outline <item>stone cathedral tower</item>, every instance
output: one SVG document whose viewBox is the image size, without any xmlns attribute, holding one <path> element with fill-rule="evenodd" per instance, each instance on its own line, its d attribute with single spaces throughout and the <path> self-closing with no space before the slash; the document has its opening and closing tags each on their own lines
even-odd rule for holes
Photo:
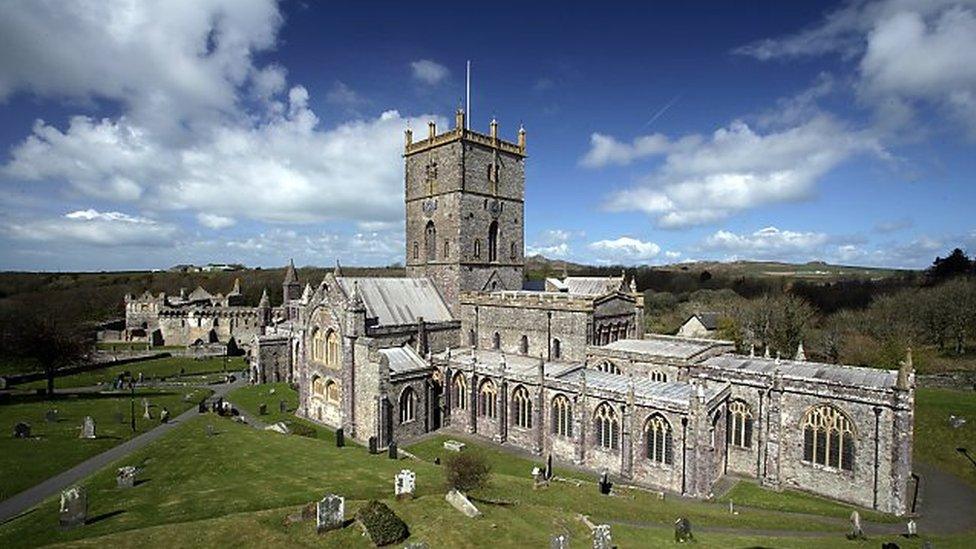
<svg viewBox="0 0 976 549">
<path fill-rule="evenodd" d="M 405 161 L 406 245 L 406 264 L 408 277 L 428 277 L 434 282 L 454 314 L 459 313 L 459 296 L 461 292 L 487 290 L 518 290 L 522 288 L 524 257 L 525 130 L 520 128 L 516 143 L 499 139 L 497 122 L 492 120 L 488 135 L 465 129 L 465 113 L 460 109 L 456 112 L 455 128 L 439 135 L 433 122 L 429 122 L 427 139 L 414 141 L 411 130 L 406 130 Z"/>
</svg>

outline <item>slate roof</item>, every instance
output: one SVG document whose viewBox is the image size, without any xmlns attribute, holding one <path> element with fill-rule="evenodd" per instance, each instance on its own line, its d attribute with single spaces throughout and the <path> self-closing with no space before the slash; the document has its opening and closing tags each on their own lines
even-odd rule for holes
<svg viewBox="0 0 976 549">
<path fill-rule="evenodd" d="M 198 287 L 192 291 L 187 298 L 187 301 L 193 302 L 196 301 L 210 300 L 213 296 L 208 292 L 200 286 L 196 286 Z"/>
<path fill-rule="evenodd" d="M 699 322 L 708 330 L 718 330 L 718 321 L 721 315 L 717 312 L 701 312 L 693 315 L 688 320 L 692 318 L 698 318 Z"/>
<path fill-rule="evenodd" d="M 429 367 L 423 358 L 410 346 L 388 348 L 382 349 L 378 352 L 387 358 L 391 372 L 395 374 L 408 373 L 408 372 L 428 369 Z"/>
<path fill-rule="evenodd" d="M 562 280 L 555 278 L 550 278 L 546 281 L 559 291 L 577 295 L 587 295 L 594 296 L 603 295 L 619 290 L 623 279 L 620 277 L 567 277 Z"/>
<path fill-rule="evenodd" d="M 635 398 L 667 401 L 679 404 L 687 405 L 689 400 L 693 395 L 694 388 L 689 382 L 669 382 L 653 381 L 648 378 L 638 378 L 633 378 Z M 624 394 L 628 393 L 630 377 L 592 369 L 586 369 L 586 381 L 588 389 L 604 390 Z M 724 385 L 717 383 L 708 383 L 704 389 L 706 400 L 710 400 L 724 389 Z M 579 372 L 569 372 L 559 378 L 564 381 L 577 382 L 579 377 Z"/>
<path fill-rule="evenodd" d="M 504 358 L 507 374 L 524 377 L 529 376 L 534 378 L 538 373 L 539 357 L 503 353 L 499 351 L 478 349 L 469 350 L 452 350 L 451 355 L 451 361 L 456 364 L 470 365 L 476 357 L 479 366 L 492 369 L 498 368 Z M 544 365 L 544 376 L 549 377 L 558 377 L 568 372 L 578 370 L 583 367 L 582 362 L 554 361 L 546 361 Z M 446 358 L 446 352 L 437 356 L 441 358 Z"/>
<path fill-rule="evenodd" d="M 642 339 L 624 339 L 613 342 L 600 348 L 606 349 L 645 354 L 661 357 L 687 360 L 718 346 L 728 345 L 728 343 L 716 340 L 708 340 L 656 335 L 649 335 Z"/>
<path fill-rule="evenodd" d="M 897 371 L 862 367 L 830 364 L 805 361 L 779 360 L 730 354 L 726 354 L 710 358 L 703 362 L 702 366 L 731 370 L 735 370 L 762 375 L 772 375 L 777 369 L 784 379 L 790 379 L 816 381 L 827 381 L 853 387 L 889 388 L 895 386 L 897 381 Z"/>
<path fill-rule="evenodd" d="M 444 322 L 454 320 L 445 302 L 431 281 L 426 278 L 351 277 L 336 277 L 337 282 L 346 296 L 351 296 L 355 285 L 358 284 L 359 292 L 367 311 L 368 318 L 376 318 L 380 326 L 415 324 L 420 316 L 427 322 Z"/>
</svg>

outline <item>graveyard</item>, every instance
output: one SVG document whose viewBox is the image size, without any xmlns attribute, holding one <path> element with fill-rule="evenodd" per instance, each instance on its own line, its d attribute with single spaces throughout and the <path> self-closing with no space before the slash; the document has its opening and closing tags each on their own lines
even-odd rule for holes
<svg viewBox="0 0 976 549">
<path fill-rule="evenodd" d="M 244 367 L 243 357 L 228 357 L 194 358 L 178 356 L 167 356 L 140 362 L 109 366 L 90 371 L 57 378 L 56 388 L 65 388 L 89 387 L 99 385 L 109 386 L 121 373 L 128 372 L 137 377 L 141 372 L 145 379 L 152 381 L 166 380 L 198 383 L 212 381 L 227 373 L 239 374 Z M 24 384 L 18 387 L 27 390 L 47 387 L 44 379 Z"/>
<path fill-rule="evenodd" d="M 694 501 L 614 484 L 610 495 L 601 495 L 594 475 L 556 464 L 550 480 L 541 485 L 530 475 L 534 467 L 544 467 L 543 458 L 510 452 L 458 434 L 440 434 L 405 445 L 397 460 L 352 444 L 337 447 L 334 433 L 321 427 L 313 433 L 282 435 L 210 413 L 195 415 L 158 440 L 112 464 L 81 482 L 87 505 L 83 526 L 60 528 L 59 497 L 51 497 L 34 510 L 0 525 L 0 547 L 26 547 L 57 543 L 67 546 L 272 546 L 373 547 L 356 516 L 372 499 L 384 504 L 407 525 L 410 537 L 394 546 L 423 542 L 429 547 L 545 547 L 554 536 L 567 536 L 570 547 L 591 546 L 591 528 L 606 523 L 616 547 L 674 546 L 675 520 L 685 517 L 699 547 L 773 546 L 778 547 L 875 547 L 892 540 L 902 547 L 921 547 L 928 540 L 940 547 L 971 547 L 975 536 L 974 532 L 903 538 L 904 520 L 859 509 L 867 539 L 846 541 L 851 507 L 797 492 L 770 492 L 743 480 L 713 501 Z M 938 464 L 946 444 L 973 444 L 973 426 L 939 428 L 947 408 L 970 415 L 973 405 L 970 393 L 932 390 L 920 394 L 919 406 L 918 458 Z M 457 453 L 444 446 L 450 439 L 464 444 L 463 452 L 484 457 L 492 472 L 489 486 L 466 494 L 479 515 L 469 519 L 445 499 L 444 462 Z M 226 397 L 243 413 L 262 425 L 282 421 L 303 424 L 292 415 L 297 396 L 285 383 L 237 388 Z M 73 401 L 85 408 L 69 409 L 65 400 L 59 401 L 60 413 L 72 420 L 56 423 L 63 432 L 57 442 L 69 453 L 93 441 L 78 439 L 79 414 L 95 417 L 99 435 L 124 436 L 112 422 L 114 398 Z M 343 498 L 343 519 L 339 528 L 318 530 L 316 516 L 302 518 L 302 511 L 331 493 Z M 34 434 L 46 431 L 44 401 L 0 407 L 5 429 L 15 416 L 30 417 Z M 9 449 L 26 441 L 11 438 L 4 440 L 4 472 L 28 469 L 38 454 L 21 454 L 15 462 Z M 405 469 L 415 475 L 413 497 L 397 497 L 396 478 Z M 178 416 L 180 393 L 151 397 Z M 53 471 L 34 471 L 34 482 Z"/>
</svg>

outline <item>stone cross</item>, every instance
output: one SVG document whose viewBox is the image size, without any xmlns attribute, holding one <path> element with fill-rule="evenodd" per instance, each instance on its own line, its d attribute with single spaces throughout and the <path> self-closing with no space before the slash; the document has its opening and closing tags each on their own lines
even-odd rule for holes
<svg viewBox="0 0 976 549">
<path fill-rule="evenodd" d="M 610 524 L 602 524 L 595 527 L 592 532 L 593 549 L 612 549 L 613 547 Z"/>
<path fill-rule="evenodd" d="M 316 516 L 317 521 L 316 526 L 317 532 L 321 533 L 342 527 L 345 520 L 344 511 L 344 498 L 334 494 L 328 494 L 322 500 L 317 503 Z"/>
<path fill-rule="evenodd" d="M 130 488 L 134 487 L 135 476 L 139 470 L 133 466 L 122 466 L 117 471 L 117 488 Z"/>
<path fill-rule="evenodd" d="M 569 540 L 569 534 L 560 534 L 558 535 L 552 535 L 550 538 L 550 549 L 569 549 L 570 545 Z"/>
<path fill-rule="evenodd" d="M 416 475 L 413 471 L 406 469 L 402 469 L 395 477 L 395 497 L 398 499 L 410 499 L 414 497 Z"/>
<path fill-rule="evenodd" d="M 91 416 L 86 416 L 83 422 L 81 431 L 80 438 L 89 439 L 96 439 L 96 431 L 95 422 Z"/>
<path fill-rule="evenodd" d="M 80 486 L 74 486 L 61 492 L 59 515 L 59 524 L 62 529 L 68 529 L 84 525 L 86 521 L 87 517 L 88 506 L 87 493 L 84 487 Z"/>
</svg>

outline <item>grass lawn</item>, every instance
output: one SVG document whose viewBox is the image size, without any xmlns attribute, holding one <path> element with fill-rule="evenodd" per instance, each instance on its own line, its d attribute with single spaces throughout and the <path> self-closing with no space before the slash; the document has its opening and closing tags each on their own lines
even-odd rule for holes
<svg viewBox="0 0 976 549">
<path fill-rule="evenodd" d="M 830 516 L 846 519 L 850 517 L 852 511 L 856 509 L 863 519 L 878 522 L 903 522 L 900 518 L 848 505 L 794 490 L 785 490 L 781 492 L 765 489 L 750 481 L 740 481 L 725 495 L 717 500 L 726 503 L 731 500 L 737 508 L 741 505 L 755 508 Z"/>
<path fill-rule="evenodd" d="M 128 394 L 107 394 L 85 393 L 71 396 L 62 394 L 52 402 L 33 395 L 14 396 L 10 404 L 0 405 L 0 472 L 0 500 L 9 497 L 118 444 L 134 436 L 130 426 L 130 399 Z M 179 392 L 145 389 L 136 392 L 136 434 L 146 431 L 158 423 L 142 419 L 142 398 L 147 398 L 154 405 L 167 407 L 174 417 L 211 393 L 207 389 L 189 389 Z M 93 440 L 78 439 L 84 416 L 91 416 L 95 421 L 97 438 Z M 15 424 L 22 421 L 29 423 L 32 427 L 30 439 L 16 439 L 11 436 Z M 53 424 L 45 421 L 46 411 L 53 408 L 59 410 L 59 420 Z M 115 415 L 121 411 L 126 423 L 120 423 Z M 185 394 L 192 394 L 189 403 L 183 400 Z M 154 410 L 157 418 L 160 407 Z"/>
<path fill-rule="evenodd" d="M 228 371 L 239 376 L 245 365 L 242 357 L 222 357 L 198 359 L 190 357 L 165 357 L 157 359 L 113 366 L 58 378 L 55 381 L 55 390 L 65 388 L 86 387 L 101 384 L 110 386 L 112 382 L 120 373 L 128 371 L 137 376 L 141 371 L 147 379 L 173 378 L 180 375 L 182 369 L 187 376 Z M 30 389 L 46 387 L 46 380 L 39 380 L 18 386 L 18 388 Z"/>
<path fill-rule="evenodd" d="M 335 432 L 327 427 L 296 417 L 294 413 L 298 405 L 298 393 L 286 383 L 272 383 L 242 387 L 231 392 L 226 399 L 250 415 L 268 424 L 279 422 L 284 422 L 290 426 L 303 425 L 314 430 L 317 438 L 326 442 L 331 445 L 335 445 Z M 259 408 L 262 403 L 267 404 L 267 415 L 259 415 Z M 280 412 L 279 404 L 283 399 L 286 403 L 288 412 Z M 344 441 L 348 444 L 357 444 L 347 437 Z"/>
<path fill-rule="evenodd" d="M 976 458 L 976 392 L 918 388 L 916 392 L 916 401 L 914 459 L 930 464 L 959 477 L 972 486 L 976 486 L 976 467 L 955 449 L 960 447 L 968 449 L 970 455 Z M 953 428 L 948 421 L 950 415 L 963 416 L 967 421 L 961 428 Z"/>
</svg>

